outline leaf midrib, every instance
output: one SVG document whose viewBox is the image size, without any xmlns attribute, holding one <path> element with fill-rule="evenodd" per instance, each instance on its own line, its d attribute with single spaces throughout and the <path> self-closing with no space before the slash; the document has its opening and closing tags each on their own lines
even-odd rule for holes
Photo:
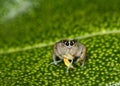
<svg viewBox="0 0 120 86">
<path fill-rule="evenodd" d="M 45 47 L 53 45 L 55 42 L 50 42 L 48 43 L 43 43 L 35 44 L 31 46 L 26 46 L 22 48 L 19 47 L 15 48 L 10 48 L 7 50 L 6 51 L 1 49 L 0 52 L 0 54 L 12 53 L 16 52 L 29 50 L 32 49 Z M 88 34 L 83 36 L 79 36 L 74 38 L 68 38 L 71 39 L 83 39 L 96 36 L 101 35 L 111 34 L 116 33 L 120 33 L 120 30 L 113 30 L 107 31 L 103 30 L 103 31 L 95 33 Z"/>
</svg>

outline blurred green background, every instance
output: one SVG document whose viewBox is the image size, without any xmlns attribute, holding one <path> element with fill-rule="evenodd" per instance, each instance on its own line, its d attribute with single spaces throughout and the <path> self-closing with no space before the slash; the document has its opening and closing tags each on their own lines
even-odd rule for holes
<svg viewBox="0 0 120 86">
<path fill-rule="evenodd" d="M 119 49 L 120 43 L 120 1 L 118 0 L 77 0 L 10 0 L 0 0 L 0 59 L 0 85 L 3 86 L 17 86 L 15 85 L 26 86 L 36 85 L 41 86 L 73 86 L 103 86 L 112 84 L 116 84 L 120 82 L 120 47 Z M 83 69 L 78 65 L 74 70 L 70 70 L 69 74 L 66 73 L 66 67 L 62 61 L 57 67 L 53 65 L 49 66 L 48 65 L 52 60 L 52 45 L 57 41 L 65 38 L 72 39 L 77 38 L 79 42 L 85 44 L 87 48 L 87 51 L 90 57 Z"/>
</svg>

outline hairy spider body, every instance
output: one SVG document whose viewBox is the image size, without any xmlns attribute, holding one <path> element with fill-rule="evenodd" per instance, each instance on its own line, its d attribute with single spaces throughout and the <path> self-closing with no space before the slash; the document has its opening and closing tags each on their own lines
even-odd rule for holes
<svg viewBox="0 0 120 86">
<path fill-rule="evenodd" d="M 76 40 L 62 40 L 54 44 L 53 49 L 53 62 L 56 66 L 57 64 L 58 63 L 56 59 L 59 58 L 61 60 L 63 60 L 64 57 L 62 56 L 65 55 L 69 54 L 73 56 L 73 61 L 76 57 L 77 59 L 75 63 L 81 62 L 83 67 L 85 62 L 86 56 L 86 49 L 85 45 L 84 45 L 80 43 Z"/>
</svg>

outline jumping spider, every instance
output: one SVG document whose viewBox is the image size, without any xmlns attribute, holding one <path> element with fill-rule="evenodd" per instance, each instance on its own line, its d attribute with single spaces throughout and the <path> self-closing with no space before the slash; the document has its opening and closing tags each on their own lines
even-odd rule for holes
<svg viewBox="0 0 120 86">
<path fill-rule="evenodd" d="M 83 64 L 81 66 L 83 67 L 85 63 L 86 57 L 86 49 L 85 45 L 84 45 L 80 43 L 76 40 L 62 40 L 54 44 L 53 49 L 53 62 L 50 64 L 55 64 L 56 65 L 64 59 L 64 56 L 62 55 L 66 55 L 69 54 L 73 56 L 73 60 L 71 61 L 71 65 L 74 59 L 76 59 L 75 63 L 81 62 Z M 57 58 L 61 59 L 57 61 Z"/>
</svg>

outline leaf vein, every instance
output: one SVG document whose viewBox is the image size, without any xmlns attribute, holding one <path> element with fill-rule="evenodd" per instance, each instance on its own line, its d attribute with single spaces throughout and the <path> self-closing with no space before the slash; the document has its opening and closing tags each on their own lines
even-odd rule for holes
<svg viewBox="0 0 120 86">
<path fill-rule="evenodd" d="M 9 48 L 9 49 L 5 51 L 6 50 L 0 50 L 0 54 L 12 53 L 15 52 L 24 51 L 32 49 L 45 47 L 53 45 L 55 42 L 51 42 L 49 43 L 43 43 L 35 44 L 31 46 L 26 46 L 22 48 L 16 47 L 18 48 Z M 104 35 L 116 33 L 120 33 L 120 30 L 113 30 L 109 31 L 103 31 L 95 33 L 84 35 L 86 36 L 81 36 L 75 37 L 76 40 L 77 39 L 83 39 L 96 36 L 100 35 Z M 74 38 L 70 38 L 70 39 L 74 39 Z"/>
</svg>

